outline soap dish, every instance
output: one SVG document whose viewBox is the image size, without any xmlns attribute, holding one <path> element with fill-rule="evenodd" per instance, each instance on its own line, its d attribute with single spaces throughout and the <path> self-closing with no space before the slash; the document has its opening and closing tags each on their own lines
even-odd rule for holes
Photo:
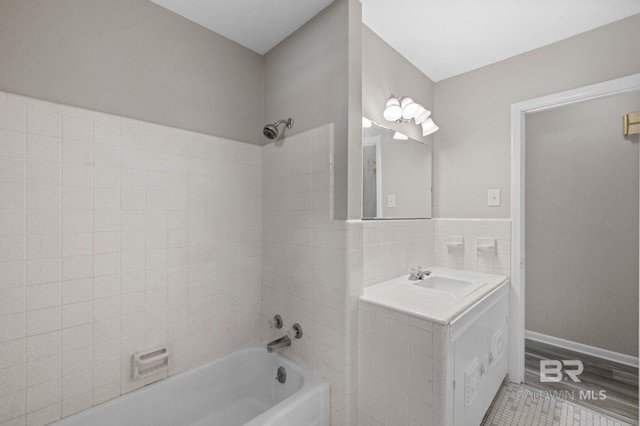
<svg viewBox="0 0 640 426">
<path fill-rule="evenodd" d="M 448 236 L 447 239 L 446 245 L 448 250 L 460 250 L 464 248 L 464 241 L 463 237 L 452 236 Z"/>
<path fill-rule="evenodd" d="M 480 237 L 482 238 L 477 238 L 477 249 L 478 253 L 486 252 L 490 252 L 495 255 L 496 249 L 496 240 L 492 238 L 486 238 Z"/>
<path fill-rule="evenodd" d="M 160 347 L 148 351 L 138 352 L 133 354 L 133 369 L 132 374 L 134 379 L 140 379 L 151 375 L 168 368 L 169 364 L 169 351 L 167 347 Z"/>
</svg>

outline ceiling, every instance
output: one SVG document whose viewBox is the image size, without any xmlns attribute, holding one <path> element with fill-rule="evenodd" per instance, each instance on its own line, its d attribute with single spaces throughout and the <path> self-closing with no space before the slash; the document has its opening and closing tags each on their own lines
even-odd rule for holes
<svg viewBox="0 0 640 426">
<path fill-rule="evenodd" d="M 640 12 L 640 0 L 392 0 L 361 0 L 363 5 L 363 22 L 430 78 L 434 81 L 439 81 L 558 41 Z"/>
<path fill-rule="evenodd" d="M 184 0 L 150 0 L 155 3 L 232 40 L 260 54 L 264 54 L 330 4 L 334 0 Z"/>
<path fill-rule="evenodd" d="M 640 0 L 364 0 L 360 0 L 363 5 L 363 22 L 431 79 L 439 81 L 538 48 L 640 12 Z M 155 3 L 261 54 L 266 53 L 334 0 L 234 0 L 230 1 L 210 0 L 150 0 Z"/>
</svg>

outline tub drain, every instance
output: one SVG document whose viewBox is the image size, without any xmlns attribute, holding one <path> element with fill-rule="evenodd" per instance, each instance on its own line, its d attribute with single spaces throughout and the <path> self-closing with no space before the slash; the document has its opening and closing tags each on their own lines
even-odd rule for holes
<svg viewBox="0 0 640 426">
<path fill-rule="evenodd" d="M 284 384 L 286 381 L 286 375 L 287 375 L 286 371 L 284 367 L 280 366 L 277 371 L 276 379 L 279 383 Z"/>
</svg>

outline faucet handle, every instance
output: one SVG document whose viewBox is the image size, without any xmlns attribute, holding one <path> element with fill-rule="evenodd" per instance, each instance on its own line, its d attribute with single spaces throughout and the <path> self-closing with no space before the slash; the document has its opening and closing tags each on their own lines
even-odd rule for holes
<svg viewBox="0 0 640 426">
<path fill-rule="evenodd" d="M 277 314 L 272 318 L 274 319 L 269 320 L 269 322 L 270 328 L 274 328 L 281 329 L 283 326 L 283 321 L 280 315 L 278 314 Z"/>
<path fill-rule="evenodd" d="M 300 339 L 303 335 L 303 331 L 301 325 L 297 323 L 295 323 L 292 327 L 292 328 L 287 331 L 287 335 L 292 338 Z"/>
</svg>

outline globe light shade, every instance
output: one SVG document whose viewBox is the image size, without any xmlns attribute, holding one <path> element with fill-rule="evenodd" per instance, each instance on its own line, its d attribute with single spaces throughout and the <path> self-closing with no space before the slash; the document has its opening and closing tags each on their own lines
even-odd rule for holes
<svg viewBox="0 0 640 426">
<path fill-rule="evenodd" d="M 420 124 L 430 117 L 431 111 L 428 110 L 421 106 L 420 107 L 418 111 L 414 117 L 416 124 Z"/>
<path fill-rule="evenodd" d="M 393 136 L 393 139 L 400 140 L 407 140 L 409 139 L 408 136 L 407 136 L 402 133 L 396 131 Z"/>
<path fill-rule="evenodd" d="M 371 128 L 372 126 L 372 121 L 364 117 L 362 119 L 362 124 L 363 128 Z"/>
<path fill-rule="evenodd" d="M 385 109 L 383 113 L 384 118 L 389 121 L 394 121 L 399 120 L 402 116 L 402 109 L 399 100 L 393 96 L 392 96 L 387 100 Z"/>
<path fill-rule="evenodd" d="M 415 103 L 410 97 L 406 97 L 401 100 L 402 115 L 402 119 L 409 120 L 415 117 L 416 113 L 418 112 L 422 105 Z"/>
<path fill-rule="evenodd" d="M 423 137 L 433 133 L 439 129 L 439 127 L 435 124 L 431 118 L 430 118 L 421 123 L 421 124 L 423 132 L 422 133 Z"/>
</svg>

